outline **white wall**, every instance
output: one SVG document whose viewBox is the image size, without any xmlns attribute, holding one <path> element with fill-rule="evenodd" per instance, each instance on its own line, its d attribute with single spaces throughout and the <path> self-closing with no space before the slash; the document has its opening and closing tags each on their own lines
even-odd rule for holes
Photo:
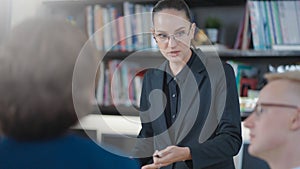
<svg viewBox="0 0 300 169">
<path fill-rule="evenodd" d="M 10 0 L 0 0 L 0 5 L 1 3 L 0 8 L 0 43 L 1 43 L 8 31 L 10 27 Z"/>
<path fill-rule="evenodd" d="M 42 0 L 10 0 L 11 2 L 11 27 L 12 27 L 26 19 L 31 17 L 36 16 L 39 10 L 37 9 L 41 8 L 42 4 Z"/>
</svg>

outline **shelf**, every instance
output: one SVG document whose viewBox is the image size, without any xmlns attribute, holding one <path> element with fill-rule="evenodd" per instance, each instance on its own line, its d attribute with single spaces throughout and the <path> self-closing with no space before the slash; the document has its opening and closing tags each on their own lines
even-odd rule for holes
<svg viewBox="0 0 300 169">
<path fill-rule="evenodd" d="M 46 5 L 55 5 L 53 6 L 60 5 L 84 5 L 101 4 L 105 5 L 108 4 L 114 4 L 126 2 L 123 0 L 113 0 L 115 1 L 107 0 L 43 0 L 42 3 Z M 153 0 L 128 0 L 129 2 L 136 3 L 143 3 L 141 4 L 149 3 L 147 4 L 151 3 L 152 4 L 156 2 Z"/>
<path fill-rule="evenodd" d="M 191 7 L 200 6 L 198 7 L 209 6 L 239 6 L 244 5 L 246 4 L 246 0 L 230 0 L 232 1 L 224 0 L 189 0 L 191 1 L 186 1 L 189 6 Z"/>
<path fill-rule="evenodd" d="M 102 137 L 106 134 L 118 134 L 122 133 L 123 136 L 136 136 L 140 130 L 141 128 L 140 122 L 140 118 L 137 116 L 122 116 L 102 115 L 90 114 L 80 119 L 78 124 L 77 124 L 71 128 L 73 133 L 74 132 L 87 136 L 87 135 L 95 141 L 98 141 L 99 143 L 103 141 Z M 81 130 L 84 129 L 84 131 Z"/>
<path fill-rule="evenodd" d="M 100 106 L 99 108 L 101 112 L 101 113 L 97 111 L 93 111 L 92 114 L 97 115 L 114 115 L 121 116 L 119 115 L 126 116 L 139 116 L 139 111 L 137 109 L 133 109 L 127 106 L 121 105 L 119 106 L 118 107 L 119 111 L 117 110 L 115 106 Z M 242 121 L 246 119 L 251 113 L 252 112 L 241 112 L 241 119 Z M 122 113 L 119 113 L 120 112 Z"/>
<path fill-rule="evenodd" d="M 139 60 L 140 59 L 163 59 L 163 57 L 159 51 L 157 50 L 144 50 L 140 51 L 128 51 L 124 52 L 116 51 L 107 52 L 104 57 L 103 60 L 118 59 L 123 59 L 128 57 L 129 56 L 130 58 Z"/>
<path fill-rule="evenodd" d="M 300 63 L 300 51 L 281 51 L 267 50 L 263 51 L 249 50 L 245 51 L 237 50 L 224 50 L 218 52 L 220 57 L 224 60 L 229 60 L 245 62 L 250 63 L 261 63 L 266 64 L 264 63 L 273 64 L 291 64 Z"/>
<path fill-rule="evenodd" d="M 227 49 L 229 50 L 224 50 L 218 51 L 219 56 L 222 60 L 226 61 L 228 60 L 244 62 L 250 63 L 275 64 L 291 64 L 300 63 L 300 51 L 279 51 L 269 50 L 261 51 L 249 50 L 245 51 L 239 50 L 233 50 Z M 143 51 L 123 52 L 113 51 L 111 52 L 106 52 L 108 53 L 104 56 L 104 60 L 115 59 L 123 59 L 130 55 L 133 59 L 164 59 L 162 55 L 161 55 L 159 51 Z M 204 51 L 207 55 L 216 56 L 214 52 L 208 51 Z"/>
<path fill-rule="evenodd" d="M 299 58 L 300 54 L 300 51 L 285 51 L 267 50 L 243 50 L 221 50 L 223 51 L 219 51 L 220 55 L 225 56 L 232 56 L 249 57 L 272 57 L 289 56 L 295 57 L 298 56 Z"/>
<path fill-rule="evenodd" d="M 245 5 L 246 1 L 247 0 L 230 0 L 232 1 L 224 0 L 190 0 L 192 1 L 187 1 L 187 3 L 190 7 L 201 6 L 201 7 L 206 6 L 238 6 Z M 55 5 L 70 4 L 80 4 L 84 5 L 91 4 L 110 4 L 126 2 L 123 0 L 113 0 L 115 1 L 107 0 L 43 0 L 42 2 L 45 4 Z M 128 2 L 137 3 L 149 3 L 154 4 L 158 1 L 156 0 L 127 0 Z"/>
<path fill-rule="evenodd" d="M 113 106 L 99 106 L 99 110 L 97 110 L 97 109 L 92 112 L 92 114 L 96 114 L 109 115 L 114 115 L 131 116 L 139 116 L 139 112 L 137 108 L 135 108 L 123 105 L 117 106 L 118 107 L 111 105 Z M 99 111 L 100 109 L 100 113 Z"/>
</svg>

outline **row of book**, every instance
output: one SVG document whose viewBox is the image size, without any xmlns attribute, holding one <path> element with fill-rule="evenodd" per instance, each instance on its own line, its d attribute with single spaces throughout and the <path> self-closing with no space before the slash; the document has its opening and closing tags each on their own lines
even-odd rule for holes
<svg viewBox="0 0 300 169">
<path fill-rule="evenodd" d="M 99 67 L 99 76 L 96 91 L 96 99 L 99 105 L 103 106 L 118 105 L 126 105 L 124 106 L 134 105 L 139 106 L 140 100 L 141 90 L 142 86 L 143 72 L 138 64 L 133 62 L 127 62 L 120 60 L 111 60 L 107 62 L 102 62 Z"/>
<path fill-rule="evenodd" d="M 153 39 L 150 31 L 152 26 L 151 15 L 152 10 L 153 6 L 149 5 L 134 4 L 129 2 L 124 2 L 121 7 L 110 4 L 105 6 L 98 5 L 88 5 L 86 8 L 86 27 L 87 33 L 92 40 L 94 40 L 97 48 L 99 50 L 109 51 L 113 50 L 118 51 L 130 51 L 156 47 L 156 43 Z"/>
<path fill-rule="evenodd" d="M 295 50 L 300 50 L 300 0 L 295 0 L 291 1 L 285 0 L 276 1 L 270 0 L 259 1 L 249 0 L 246 5 L 244 17 L 239 29 L 238 34 L 234 48 L 238 49 L 247 50 L 252 42 L 254 50 L 275 49 L 283 49 L 285 48 Z"/>
<path fill-rule="evenodd" d="M 113 106 L 123 105 L 127 106 L 134 105 L 139 107 L 143 76 L 145 71 L 137 62 L 122 60 L 113 59 L 106 62 L 101 62 L 99 67 L 97 83 L 96 88 L 96 98 L 98 105 L 103 106 L 108 106 L 115 105 Z M 236 82 L 238 93 L 240 97 L 257 97 L 257 92 L 265 85 L 266 81 L 261 77 L 261 73 L 258 68 L 254 66 L 233 61 L 226 61 L 233 67 L 235 74 L 236 78 Z M 300 70 L 300 65 L 279 65 L 276 67 L 269 65 L 268 71 L 273 72 L 280 72 Z"/>
<path fill-rule="evenodd" d="M 235 73 L 237 90 L 240 97 L 248 97 L 253 98 L 257 97 L 257 92 L 263 88 L 267 82 L 265 78 L 262 76 L 266 73 L 281 73 L 289 71 L 299 71 L 300 69 L 300 65 L 296 63 L 288 65 L 284 64 L 280 65 L 268 65 L 265 70 L 260 69 L 256 66 L 249 64 L 242 63 L 234 61 L 227 61 L 227 63 L 231 65 L 234 70 Z"/>
<path fill-rule="evenodd" d="M 227 63 L 231 65 L 233 68 L 235 73 L 237 90 L 240 97 L 249 97 L 249 91 L 252 90 L 260 90 L 263 85 L 264 85 L 263 79 L 258 78 L 260 77 L 258 68 L 254 66 L 233 61 L 227 61 Z"/>
</svg>

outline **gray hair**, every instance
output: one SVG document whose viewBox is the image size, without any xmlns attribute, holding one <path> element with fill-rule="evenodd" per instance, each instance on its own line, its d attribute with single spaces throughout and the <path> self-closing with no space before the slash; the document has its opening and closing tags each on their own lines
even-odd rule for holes
<svg viewBox="0 0 300 169">
<path fill-rule="evenodd" d="M 64 20 L 46 18 L 36 19 L 38 18 L 25 21 L 14 28 L 5 44 L 0 57 L 0 84 L 0 123 L 3 133 L 7 136 L 20 140 L 30 140 L 45 139 L 57 136 L 65 132 L 68 128 L 76 123 L 78 119 L 74 109 L 72 97 L 72 84 L 73 70 L 78 56 L 87 39 L 86 35 L 70 23 Z M 96 62 L 96 56 L 92 53 L 85 64 Z M 83 83 L 83 88 L 87 88 L 87 85 Z"/>
</svg>

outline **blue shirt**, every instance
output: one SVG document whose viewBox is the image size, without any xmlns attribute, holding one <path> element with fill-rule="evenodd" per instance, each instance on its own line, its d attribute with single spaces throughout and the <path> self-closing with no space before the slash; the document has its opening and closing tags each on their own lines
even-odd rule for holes
<svg viewBox="0 0 300 169">
<path fill-rule="evenodd" d="M 20 142 L 10 138 L 3 138 L 0 142 L 0 169 L 133 169 L 138 168 L 138 163 L 133 160 L 113 154 L 105 150 L 91 140 L 76 135 L 70 134 L 66 135 L 55 139 L 44 141 Z"/>
</svg>

